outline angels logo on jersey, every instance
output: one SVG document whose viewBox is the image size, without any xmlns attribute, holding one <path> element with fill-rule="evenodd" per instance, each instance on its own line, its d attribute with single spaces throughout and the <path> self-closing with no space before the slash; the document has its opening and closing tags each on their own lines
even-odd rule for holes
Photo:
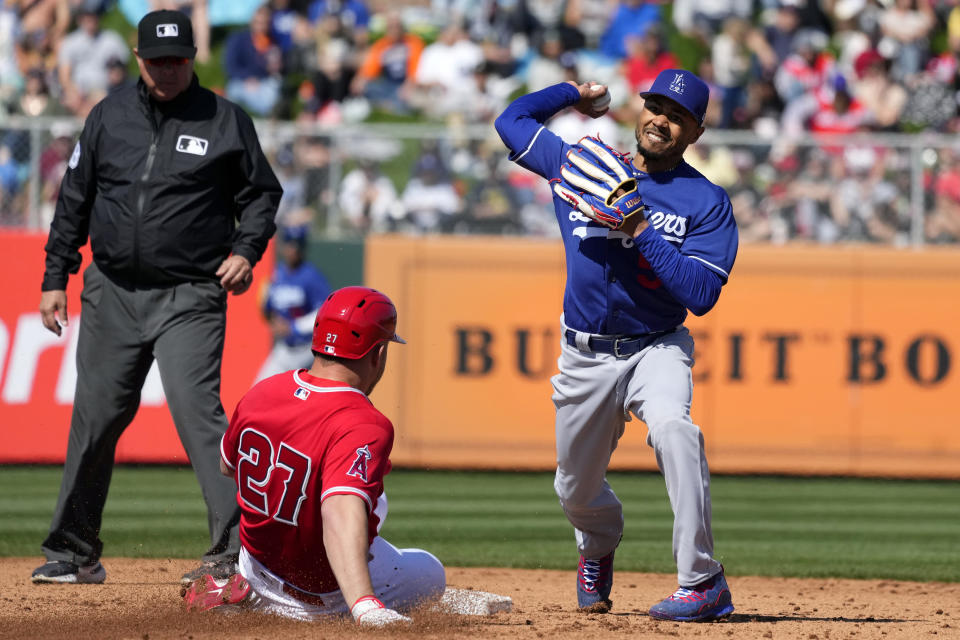
<svg viewBox="0 0 960 640">
<path fill-rule="evenodd" d="M 357 456 L 351 467 L 347 473 L 348 476 L 352 476 L 361 479 L 364 483 L 368 482 L 368 461 L 372 458 L 367 444 L 365 446 L 356 450 Z"/>
</svg>

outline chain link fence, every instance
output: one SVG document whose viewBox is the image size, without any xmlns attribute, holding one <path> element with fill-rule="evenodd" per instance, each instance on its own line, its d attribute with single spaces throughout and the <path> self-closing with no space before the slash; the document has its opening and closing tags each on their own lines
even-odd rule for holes
<svg viewBox="0 0 960 640">
<path fill-rule="evenodd" d="M 278 218 L 281 223 L 311 224 L 315 234 L 330 238 L 358 237 L 370 232 L 490 234 L 556 236 L 557 232 L 548 183 L 507 160 L 504 148 L 492 126 L 462 125 L 369 124 L 328 128 L 289 122 L 259 121 L 257 126 L 262 144 L 285 190 Z M 762 138 L 750 132 L 709 131 L 686 153 L 687 160 L 731 195 L 743 243 L 869 243 L 903 246 L 960 243 L 960 139 L 940 134 L 870 134 L 838 137 Z M 0 226 L 40 230 L 47 229 L 53 214 L 59 184 L 82 124 L 70 119 L 12 118 L 0 125 Z M 613 132 L 613 144 L 623 149 L 633 148 L 632 131 L 624 128 Z M 588 120 L 582 133 L 594 133 Z"/>
<path fill-rule="evenodd" d="M 6 119 L 0 127 L 0 226 L 8 228 L 35 229 L 45 229 L 51 220 L 60 182 L 82 124 L 72 119 L 31 118 L 21 117 Z"/>
</svg>

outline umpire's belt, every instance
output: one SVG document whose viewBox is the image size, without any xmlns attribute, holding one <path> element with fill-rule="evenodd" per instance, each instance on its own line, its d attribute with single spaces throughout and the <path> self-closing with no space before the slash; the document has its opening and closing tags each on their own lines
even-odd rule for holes
<svg viewBox="0 0 960 640">
<path fill-rule="evenodd" d="M 636 336 L 604 336 L 592 334 L 584 334 L 587 338 L 585 343 L 586 349 L 577 343 L 577 331 L 570 329 L 565 330 L 565 337 L 568 344 L 581 351 L 609 354 L 619 358 L 624 358 L 634 355 L 653 343 L 657 339 L 676 330 L 675 328 Z"/>
</svg>

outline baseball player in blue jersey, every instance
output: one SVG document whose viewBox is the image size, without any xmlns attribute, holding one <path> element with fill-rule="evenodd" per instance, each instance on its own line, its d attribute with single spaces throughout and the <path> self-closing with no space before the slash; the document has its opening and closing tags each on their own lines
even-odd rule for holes
<svg viewBox="0 0 960 640">
<path fill-rule="evenodd" d="M 562 83 L 518 98 L 497 118 L 496 129 L 511 152 L 510 159 L 552 182 L 555 210 L 564 242 L 566 265 L 559 372 L 552 380 L 556 419 L 557 468 L 554 488 L 573 527 L 580 554 L 577 579 L 578 607 L 587 612 L 610 611 L 614 553 L 623 532 L 622 506 L 606 479 L 606 469 L 631 413 L 648 425 L 647 443 L 654 449 L 674 513 L 673 548 L 680 588 L 649 610 L 654 618 L 683 621 L 708 620 L 728 616 L 734 609 L 721 564 L 713 558 L 709 472 L 700 428 L 690 420 L 694 342 L 683 323 L 688 310 L 702 316 L 714 306 L 733 266 L 738 246 L 737 229 L 728 195 L 683 160 L 684 150 L 701 136 L 709 89 L 699 77 L 682 69 L 662 71 L 648 92 L 634 131 L 638 146 L 632 157 L 617 152 L 597 138 L 586 138 L 571 146 L 546 129 L 543 123 L 560 110 L 571 106 L 595 118 L 606 112 L 609 99 L 605 85 Z"/>
<path fill-rule="evenodd" d="M 308 232 L 307 226 L 292 226 L 282 228 L 278 235 L 277 253 L 278 259 L 263 306 L 263 313 L 269 324 L 274 338 L 274 346 L 257 376 L 257 381 L 278 373 L 311 366 L 313 357 L 310 347 L 312 339 L 314 317 L 317 310 L 332 291 L 323 273 L 303 258 Z"/>
</svg>

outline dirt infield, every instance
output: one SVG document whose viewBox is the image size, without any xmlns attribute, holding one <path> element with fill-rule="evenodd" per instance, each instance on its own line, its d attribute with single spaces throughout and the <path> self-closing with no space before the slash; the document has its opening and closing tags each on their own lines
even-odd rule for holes
<svg viewBox="0 0 960 640">
<path fill-rule="evenodd" d="M 357 630 L 350 622 L 300 623 L 252 614 L 227 615 L 185 613 L 179 594 L 178 578 L 195 564 L 184 560 L 105 559 L 108 579 L 104 585 L 32 585 L 28 577 L 40 558 L 4 558 L 0 570 L 0 638 L 56 638 L 60 640 L 126 639 L 137 640 L 207 640 L 361 638 L 467 638 L 525 640 L 567 638 L 700 638 L 834 640 L 960 638 L 960 584 L 835 580 L 783 579 L 728 576 L 737 611 L 726 621 L 702 624 L 659 622 L 646 616 L 648 606 L 673 590 L 674 576 L 616 572 L 611 615 L 582 615 L 574 611 L 574 572 L 448 568 L 448 582 L 451 586 L 484 590 L 513 597 L 514 610 L 484 619 L 417 611 L 412 627 L 401 630 Z"/>
</svg>

